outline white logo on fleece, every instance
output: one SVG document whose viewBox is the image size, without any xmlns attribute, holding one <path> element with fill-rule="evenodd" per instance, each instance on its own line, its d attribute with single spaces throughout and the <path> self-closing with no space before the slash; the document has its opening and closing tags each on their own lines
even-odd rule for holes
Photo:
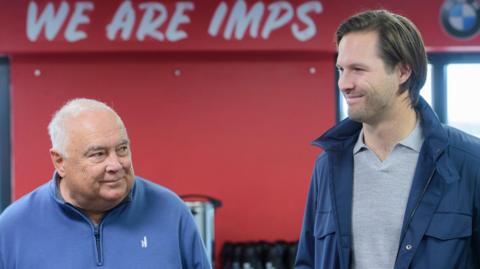
<svg viewBox="0 0 480 269">
<path fill-rule="evenodd" d="M 142 248 L 146 248 L 148 247 L 148 243 L 147 238 L 145 235 L 141 241 L 141 246 Z"/>
</svg>

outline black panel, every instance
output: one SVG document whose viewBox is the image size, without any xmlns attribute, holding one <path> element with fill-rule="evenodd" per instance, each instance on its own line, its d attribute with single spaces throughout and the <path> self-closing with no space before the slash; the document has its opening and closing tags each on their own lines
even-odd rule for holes
<svg viewBox="0 0 480 269">
<path fill-rule="evenodd" d="M 4 210 L 11 202 L 11 126 L 10 122 L 11 114 L 10 105 L 9 72 L 9 62 L 7 58 L 0 58 L 0 212 Z"/>
</svg>

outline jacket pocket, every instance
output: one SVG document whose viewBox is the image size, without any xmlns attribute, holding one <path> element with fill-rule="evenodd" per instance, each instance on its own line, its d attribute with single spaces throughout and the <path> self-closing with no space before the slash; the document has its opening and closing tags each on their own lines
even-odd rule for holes
<svg viewBox="0 0 480 269">
<path fill-rule="evenodd" d="M 317 212 L 315 217 L 314 236 L 315 238 L 320 239 L 321 239 L 329 235 L 334 233 L 336 229 L 335 227 L 334 216 L 332 212 Z"/>
<path fill-rule="evenodd" d="M 429 268 L 442 269 L 473 268 L 473 260 L 471 248 L 472 224 L 472 216 L 456 212 L 437 212 L 434 215 L 417 250 L 411 268 Z"/>
<path fill-rule="evenodd" d="M 425 235 L 436 238 L 442 240 L 448 240 L 457 238 L 468 237 L 472 236 L 472 216 L 455 212 L 438 212 L 435 213 L 427 230 Z"/>
<path fill-rule="evenodd" d="M 339 259 L 338 247 L 338 243 L 336 237 L 336 232 L 335 217 L 334 213 L 330 212 L 317 212 L 315 218 L 314 234 L 315 242 L 315 247 L 314 264 L 316 269 L 336 269 L 340 268 Z"/>
</svg>

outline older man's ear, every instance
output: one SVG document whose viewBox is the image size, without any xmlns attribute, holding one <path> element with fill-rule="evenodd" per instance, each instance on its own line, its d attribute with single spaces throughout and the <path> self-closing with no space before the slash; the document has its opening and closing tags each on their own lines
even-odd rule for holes
<svg viewBox="0 0 480 269">
<path fill-rule="evenodd" d="M 59 152 L 52 148 L 51 150 L 50 148 L 50 156 L 53 164 L 60 177 L 64 177 L 65 176 L 64 163 L 64 157 Z"/>
</svg>

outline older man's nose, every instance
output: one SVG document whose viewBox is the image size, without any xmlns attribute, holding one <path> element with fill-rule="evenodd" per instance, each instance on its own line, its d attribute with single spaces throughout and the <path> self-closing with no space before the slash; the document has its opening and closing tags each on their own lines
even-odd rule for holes
<svg viewBox="0 0 480 269">
<path fill-rule="evenodd" d="M 107 161 L 107 167 L 106 165 L 107 172 L 115 172 L 122 169 L 122 166 L 119 157 L 115 154 L 117 153 L 111 153 L 108 157 L 106 161 Z"/>
</svg>

